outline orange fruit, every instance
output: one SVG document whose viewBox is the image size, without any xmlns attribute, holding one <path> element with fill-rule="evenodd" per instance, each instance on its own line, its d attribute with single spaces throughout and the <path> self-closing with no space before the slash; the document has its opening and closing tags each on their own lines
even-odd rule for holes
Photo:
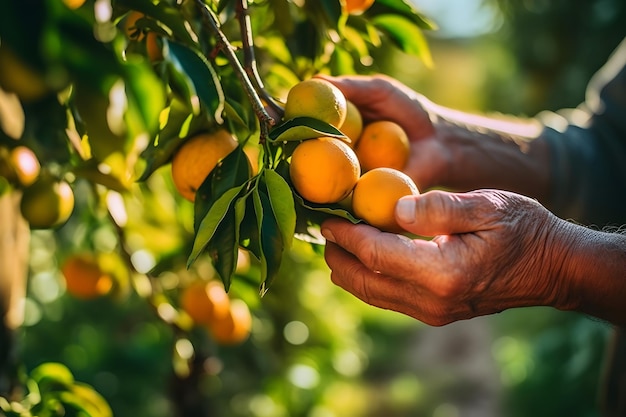
<svg viewBox="0 0 626 417">
<path fill-rule="evenodd" d="M 36 156 L 32 150 L 24 146 L 20 145 L 9 150 L 5 147 L 0 148 L 0 176 L 4 177 L 10 182 L 18 185 L 24 187 L 28 186 L 35 182 L 40 172 L 40 164 Z"/>
<path fill-rule="evenodd" d="M 132 11 L 126 16 L 123 28 L 126 35 L 129 39 L 133 39 L 140 42 L 145 40 L 146 53 L 150 61 L 157 61 L 163 59 L 162 51 L 157 40 L 157 34 L 154 32 L 145 33 L 137 30 L 136 23 L 138 20 L 144 17 L 143 13 L 136 11 Z"/>
<path fill-rule="evenodd" d="M 222 320 L 216 321 L 208 327 L 216 342 L 223 345 L 233 345 L 243 343 L 250 335 L 252 324 L 252 316 L 247 304 L 242 300 L 234 298 L 231 302 L 227 317 Z"/>
<path fill-rule="evenodd" d="M 340 130 L 343 133 L 351 140 L 350 145 L 353 149 L 356 146 L 363 130 L 363 120 L 361 114 L 359 110 L 351 101 L 347 101 L 347 107 L 346 118 L 343 124 L 341 125 Z"/>
<path fill-rule="evenodd" d="M 345 0 L 345 8 L 347 13 L 355 15 L 362 13 L 371 7 L 375 0 Z"/>
<path fill-rule="evenodd" d="M 228 131 L 221 129 L 211 133 L 205 133 L 197 135 L 186 141 L 176 152 L 173 157 L 171 165 L 172 178 L 175 186 L 179 193 L 186 199 L 192 202 L 194 201 L 196 192 L 206 178 L 221 160 L 237 148 L 238 142 Z"/>
<path fill-rule="evenodd" d="M 85 2 L 85 0 L 63 0 L 64 3 L 68 8 L 73 9 L 77 9 L 82 6 Z"/>
<path fill-rule="evenodd" d="M 292 183 L 297 192 L 305 199 L 312 202 L 321 204 L 338 202 L 348 196 L 354 187 L 360 174 L 359 162 L 353 150 L 342 140 L 330 137 L 321 137 L 302 141 L 295 149 L 292 155 L 289 172 Z"/>
<path fill-rule="evenodd" d="M 297 117 L 311 117 L 325 122 L 337 128 L 343 124 L 346 117 L 347 107 L 346 100 L 341 90 L 331 83 L 325 80 L 313 78 L 298 83 L 289 90 L 286 101 L 284 111 L 284 119 L 287 120 Z"/>
<path fill-rule="evenodd" d="M 403 196 L 420 194 L 418 188 L 410 177 L 402 172 L 391 168 L 376 168 L 365 173 L 359 178 L 352 194 L 352 208 L 355 216 L 384 231 L 400 233 L 404 230 L 397 223 L 395 219 L 395 207 L 398 200 Z"/>
<path fill-rule="evenodd" d="M 401 126 L 391 121 L 376 121 L 366 125 L 356 146 L 355 151 L 364 172 L 379 167 L 385 167 L 403 170 L 409 157 L 410 147 L 408 136 Z"/>
<path fill-rule="evenodd" d="M 43 229 L 56 227 L 61 225 L 68 220 L 73 211 L 75 202 L 73 190 L 68 183 L 62 180 L 58 180 L 48 175 L 44 175 L 39 177 L 36 181 L 24 190 L 20 204 L 22 216 L 28 221 L 32 229 Z"/>
<path fill-rule="evenodd" d="M 159 61 L 163 59 L 163 54 L 157 40 L 157 36 L 156 32 L 149 32 L 146 36 L 146 52 L 148 57 L 150 61 L 154 62 L 155 61 Z"/>
<path fill-rule="evenodd" d="M 111 289 L 113 284 L 113 280 L 110 275 L 102 270 L 95 255 L 88 253 L 71 255 L 62 265 L 61 271 L 65 280 L 67 292 L 76 297 L 82 299 L 92 299 L 107 294 Z"/>
<path fill-rule="evenodd" d="M 182 292 L 180 302 L 181 307 L 192 319 L 195 323 L 205 325 L 211 325 L 215 322 L 224 320 L 228 316 L 230 307 L 230 300 L 222 284 L 214 280 L 208 281 L 198 280 L 186 287 Z"/>
</svg>

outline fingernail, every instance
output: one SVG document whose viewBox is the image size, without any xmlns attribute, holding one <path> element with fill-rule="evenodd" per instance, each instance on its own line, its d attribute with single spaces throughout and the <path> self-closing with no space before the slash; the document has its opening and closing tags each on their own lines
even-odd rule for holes
<svg viewBox="0 0 626 417">
<path fill-rule="evenodd" d="M 413 198 L 407 197 L 409 198 L 402 198 L 397 202 L 396 207 L 396 215 L 398 219 L 404 223 L 414 223 L 415 219 L 415 202 Z"/>
<path fill-rule="evenodd" d="M 325 228 L 324 227 L 321 231 L 322 235 L 326 240 L 331 242 L 336 243 L 335 237 L 334 236 L 331 231 Z"/>
</svg>

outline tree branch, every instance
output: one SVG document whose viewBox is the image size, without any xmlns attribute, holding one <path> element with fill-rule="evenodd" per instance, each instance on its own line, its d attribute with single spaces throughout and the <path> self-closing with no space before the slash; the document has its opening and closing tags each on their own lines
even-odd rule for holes
<svg viewBox="0 0 626 417">
<path fill-rule="evenodd" d="M 243 46 L 244 60 L 244 68 L 255 87 L 257 91 L 273 110 L 279 115 L 283 114 L 284 110 L 266 90 L 259 74 L 254 49 L 254 44 L 248 7 L 248 0 L 240 0 L 236 6 L 236 12 L 239 22 Z"/>
<path fill-rule="evenodd" d="M 221 29 L 219 21 L 212 11 L 207 6 L 202 0 L 196 0 L 196 4 L 202 15 L 203 23 L 215 34 L 217 41 L 217 46 L 225 55 L 242 85 L 246 94 L 251 102 L 253 109 L 260 122 L 260 136 L 259 143 L 264 144 L 268 137 L 270 128 L 277 123 L 272 116 L 266 111 L 262 102 L 247 73 L 239 61 L 232 46 L 226 36 Z"/>
</svg>

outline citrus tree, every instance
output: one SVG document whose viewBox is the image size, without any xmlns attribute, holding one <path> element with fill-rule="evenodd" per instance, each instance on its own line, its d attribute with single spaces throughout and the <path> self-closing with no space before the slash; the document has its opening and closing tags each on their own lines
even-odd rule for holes
<svg viewBox="0 0 626 417">
<path fill-rule="evenodd" d="M 288 92 L 318 73 L 347 74 L 381 71 L 377 63 L 392 49 L 429 64 L 430 58 L 423 32 L 434 27 L 410 2 L 401 0 L 326 0 L 304 1 L 272 0 L 24 0 L 0 4 L 0 240 L 0 310 L 4 319 L 0 339 L 0 408 L 8 415 L 63 415 L 61 409 L 93 416 L 110 415 L 110 408 L 96 391 L 77 380 L 63 363 L 45 363 L 24 375 L 15 334 L 23 322 L 27 279 L 48 270 L 63 278 L 66 291 L 79 300 L 96 300 L 106 296 L 118 301 L 141 299 L 156 318 L 176 335 L 175 370 L 189 377 L 205 343 L 234 346 L 247 340 L 254 319 L 263 323 L 282 322 L 297 306 L 264 296 L 272 286 L 278 299 L 288 298 L 293 288 L 273 283 L 277 277 L 298 269 L 287 257 L 295 242 L 307 242 L 314 254 L 323 243 L 316 228 L 326 216 L 341 216 L 355 222 L 361 221 L 340 198 L 316 202 L 306 198 L 294 187 L 291 156 L 302 142 L 323 137 L 350 151 L 363 121 L 345 100 L 336 120 L 324 115 L 324 98 L 314 99 L 317 88 L 289 101 Z M 49 258 L 36 255 L 33 248 L 46 248 Z"/>
</svg>

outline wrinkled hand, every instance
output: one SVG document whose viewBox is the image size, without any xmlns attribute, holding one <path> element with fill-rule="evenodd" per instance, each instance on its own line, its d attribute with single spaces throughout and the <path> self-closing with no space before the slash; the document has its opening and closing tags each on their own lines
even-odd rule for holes
<svg viewBox="0 0 626 417">
<path fill-rule="evenodd" d="M 568 246 L 566 242 L 554 243 L 567 238 L 560 231 L 561 221 L 534 200 L 516 194 L 493 190 L 482 190 L 468 193 L 452 193 L 433 191 L 417 196 L 403 198 L 396 209 L 396 217 L 400 225 L 416 236 L 435 236 L 430 240 L 409 238 L 405 236 L 386 233 L 364 224 L 355 225 L 340 219 L 327 220 L 322 226 L 322 233 L 327 239 L 325 258 L 332 271 L 331 277 L 333 282 L 367 303 L 406 314 L 429 324 L 439 326 L 458 320 L 499 312 L 508 308 L 537 305 L 558 305 L 565 293 L 562 284 L 552 279 L 563 255 L 559 250 Z"/>
<path fill-rule="evenodd" d="M 351 102 L 359 108 L 365 122 L 380 120 L 389 120 L 399 124 L 405 130 L 411 143 L 411 151 L 407 165 L 404 170 L 413 179 L 420 190 L 441 184 L 450 159 L 450 150 L 446 148 L 442 142 L 435 137 L 435 128 L 425 107 L 428 100 L 396 80 L 383 75 L 374 76 L 344 76 L 340 77 L 318 76 L 329 81 L 337 86 Z"/>
</svg>

